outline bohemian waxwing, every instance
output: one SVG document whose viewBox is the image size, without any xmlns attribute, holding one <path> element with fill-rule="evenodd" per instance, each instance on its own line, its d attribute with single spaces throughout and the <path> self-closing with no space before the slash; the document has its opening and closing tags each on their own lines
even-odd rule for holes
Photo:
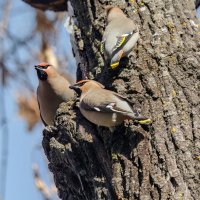
<svg viewBox="0 0 200 200">
<path fill-rule="evenodd" d="M 133 21 L 125 15 L 121 9 L 117 7 L 108 6 L 106 7 L 107 15 L 107 26 L 106 26 L 101 45 L 101 50 L 102 54 L 104 54 L 106 60 L 109 62 L 112 69 L 115 69 L 119 64 L 121 57 L 126 56 L 130 53 L 137 41 L 139 37 L 139 32 L 137 27 Z"/>
<path fill-rule="evenodd" d="M 74 85 L 69 87 L 75 91 L 80 94 L 81 92 L 79 107 L 81 112 L 83 116 L 91 122 L 97 125 L 102 126 L 108 127 L 111 129 L 117 125 L 121 124 L 124 120 L 129 119 L 135 120 L 142 124 L 151 123 L 151 120 L 147 118 L 142 116 L 132 107 L 133 103 L 126 99 L 121 95 L 109 90 L 104 89 L 103 85 L 93 80 L 83 80 L 78 82 Z"/>
<path fill-rule="evenodd" d="M 37 89 L 37 95 L 38 103 L 40 111 L 41 118 L 45 126 L 48 125 L 53 125 L 54 118 L 56 111 L 59 106 L 59 104 L 65 101 L 67 101 L 74 96 L 74 92 L 67 87 L 66 89 L 66 85 L 69 86 L 70 84 L 67 79 L 60 75 L 53 66 L 47 63 L 43 62 L 38 65 L 34 66 L 37 71 L 37 75 L 39 80 L 39 85 Z"/>
</svg>

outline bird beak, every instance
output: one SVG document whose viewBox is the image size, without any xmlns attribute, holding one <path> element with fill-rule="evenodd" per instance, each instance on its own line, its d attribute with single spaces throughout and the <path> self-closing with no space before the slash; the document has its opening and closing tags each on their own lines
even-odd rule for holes
<svg viewBox="0 0 200 200">
<path fill-rule="evenodd" d="M 42 69 L 43 68 L 39 65 L 37 65 L 36 64 L 35 69 L 41 71 Z"/>
<path fill-rule="evenodd" d="M 80 86 L 72 85 L 68 87 L 71 89 L 73 89 L 79 96 L 81 93 L 81 89 L 78 87 Z"/>
<path fill-rule="evenodd" d="M 70 89 L 75 89 L 75 86 L 71 85 L 73 86 L 69 86 Z"/>
<path fill-rule="evenodd" d="M 79 90 L 79 87 L 75 85 L 71 85 L 70 87 L 69 85 L 69 88 L 75 90 L 75 92 L 78 88 Z"/>
</svg>

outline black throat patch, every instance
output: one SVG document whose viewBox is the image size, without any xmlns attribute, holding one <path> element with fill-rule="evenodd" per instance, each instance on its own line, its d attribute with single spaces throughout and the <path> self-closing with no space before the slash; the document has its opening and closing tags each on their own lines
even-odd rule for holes
<svg viewBox="0 0 200 200">
<path fill-rule="evenodd" d="M 42 70 L 37 69 L 37 74 L 39 79 L 44 81 L 47 80 L 48 76 L 46 72 Z"/>
</svg>

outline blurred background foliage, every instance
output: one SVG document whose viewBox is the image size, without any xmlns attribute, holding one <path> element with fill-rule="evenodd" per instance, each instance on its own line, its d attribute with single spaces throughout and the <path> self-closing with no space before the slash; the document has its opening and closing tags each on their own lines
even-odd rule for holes
<svg viewBox="0 0 200 200">
<path fill-rule="evenodd" d="M 68 69 L 74 76 L 75 70 L 75 64 L 71 52 L 71 48 L 67 37 L 63 36 L 64 24 L 64 20 L 66 17 L 66 13 L 62 12 L 53 12 L 49 11 L 45 12 L 37 9 L 32 9 L 32 12 L 26 11 L 26 7 L 22 8 L 19 6 L 13 7 L 13 2 L 10 0 L 1 2 L 1 13 L 0 32 L 1 50 L 0 59 L 2 79 L 1 84 L 5 87 L 11 79 L 16 82 L 16 93 L 21 93 L 17 97 L 17 103 L 19 106 L 19 114 L 27 121 L 28 129 L 32 130 L 36 123 L 40 121 L 38 113 L 38 107 L 34 100 L 35 98 L 35 85 L 34 80 L 31 76 L 36 76 L 29 71 L 35 65 L 42 61 L 48 62 L 59 68 L 59 70 L 64 72 Z M 22 96 L 21 91 L 25 91 Z"/>
<path fill-rule="evenodd" d="M 69 35 L 64 25 L 68 17 L 66 12 L 43 11 L 34 8 L 22 1 L 0 0 L 0 44 L 1 48 L 0 55 L 0 90 L 0 134 L 1 147 L 0 154 L 0 200 L 4 200 L 8 199 L 6 193 L 10 190 L 9 183 L 6 183 L 9 165 L 8 158 L 11 150 L 8 148 L 14 148 L 9 144 L 9 140 L 19 140 L 17 127 L 13 128 L 10 124 L 10 118 L 23 118 L 20 122 L 25 124 L 26 130 L 24 130 L 25 134 L 35 134 L 39 133 L 42 136 L 43 125 L 41 124 L 36 95 L 36 90 L 38 83 L 37 77 L 35 72 L 34 65 L 38 64 L 43 61 L 50 63 L 56 67 L 62 74 L 69 76 L 71 80 L 75 80 L 76 65 L 72 53 Z M 32 180 L 35 186 L 41 194 L 42 199 L 57 199 L 56 190 L 53 180 L 47 168 L 47 161 L 44 155 L 41 145 L 41 140 L 37 140 L 32 148 L 31 156 L 32 168 L 28 167 L 32 172 Z M 15 169 L 17 171 L 18 166 L 13 166 Z M 17 183 L 21 180 L 12 180 Z M 44 172 L 48 175 L 43 177 Z M 26 145 L 23 150 L 26 151 Z"/>
</svg>

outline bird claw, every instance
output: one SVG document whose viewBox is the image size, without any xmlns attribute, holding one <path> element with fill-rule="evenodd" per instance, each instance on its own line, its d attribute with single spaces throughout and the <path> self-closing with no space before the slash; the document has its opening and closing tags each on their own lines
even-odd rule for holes
<svg viewBox="0 0 200 200">
<path fill-rule="evenodd" d="M 80 108 L 80 102 L 76 102 L 75 106 L 76 104 L 76 107 Z"/>
</svg>

